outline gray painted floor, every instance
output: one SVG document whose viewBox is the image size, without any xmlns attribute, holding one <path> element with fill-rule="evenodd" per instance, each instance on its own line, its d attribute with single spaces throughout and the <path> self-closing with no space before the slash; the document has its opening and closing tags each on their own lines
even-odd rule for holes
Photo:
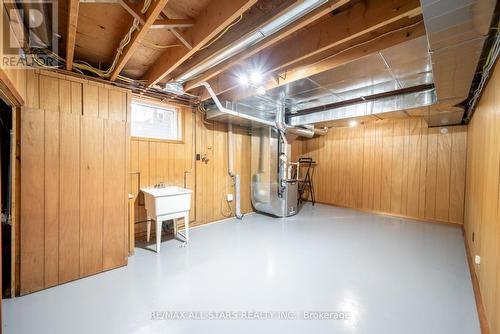
<svg viewBox="0 0 500 334">
<path fill-rule="evenodd" d="M 306 206 L 295 218 L 277 219 L 255 214 L 246 216 L 242 222 L 230 220 L 193 229 L 189 246 L 180 249 L 176 240 L 163 241 L 160 255 L 139 248 L 126 267 L 4 302 L 4 333 L 51 333 L 286 333 L 401 333 L 472 334 L 480 332 L 471 283 L 460 228 L 410 221 L 326 206 L 318 205 L 316 207 Z M 178 313 L 160 313 L 163 311 L 197 311 L 206 313 L 181 314 L 186 317 L 269 318 L 273 320 L 165 320 L 169 317 L 182 316 Z M 306 315 L 319 316 L 309 311 L 323 311 L 329 317 L 345 316 L 348 320 L 302 320 Z M 256 312 L 288 312 L 270 314 Z M 235 311 L 231 315 L 220 311 Z M 285 316 L 296 320 L 284 320 Z M 152 320 L 154 310 L 156 319 Z"/>
</svg>

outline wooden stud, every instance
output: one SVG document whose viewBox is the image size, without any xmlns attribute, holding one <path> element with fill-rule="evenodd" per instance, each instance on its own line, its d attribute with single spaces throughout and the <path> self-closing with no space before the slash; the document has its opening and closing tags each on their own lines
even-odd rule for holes
<svg viewBox="0 0 500 334">
<path fill-rule="evenodd" d="M 80 0 L 68 0 L 68 19 L 67 23 L 66 46 L 66 70 L 71 71 L 73 66 L 74 52 L 76 40 L 77 25 L 78 21 L 79 6 Z"/>
</svg>

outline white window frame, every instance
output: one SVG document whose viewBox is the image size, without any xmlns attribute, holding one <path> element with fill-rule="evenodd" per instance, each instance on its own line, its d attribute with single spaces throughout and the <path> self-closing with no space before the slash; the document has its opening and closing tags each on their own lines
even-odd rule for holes
<svg viewBox="0 0 500 334">
<path fill-rule="evenodd" d="M 134 139 L 147 141 L 170 142 L 183 142 L 183 117 L 181 108 L 177 107 L 177 106 L 149 100 L 134 98 L 131 103 L 131 138 Z M 143 134 L 134 133 L 134 114 L 133 107 L 134 103 L 136 105 L 140 105 L 151 108 L 160 109 L 171 111 L 175 111 L 176 115 L 177 127 L 177 138 L 168 138 Z"/>
</svg>

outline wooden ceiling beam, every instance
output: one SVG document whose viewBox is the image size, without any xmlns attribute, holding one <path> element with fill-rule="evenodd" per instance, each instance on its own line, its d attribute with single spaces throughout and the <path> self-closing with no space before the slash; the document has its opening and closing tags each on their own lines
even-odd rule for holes
<svg viewBox="0 0 500 334">
<path fill-rule="evenodd" d="M 413 18 L 405 18 L 382 27 L 366 35 L 361 36 L 318 54 L 311 59 L 303 60 L 286 69 L 273 74 L 273 78 L 270 79 L 264 84 L 266 91 L 283 85 L 330 70 L 371 54 L 425 35 L 425 27 L 421 15 Z M 247 87 L 239 86 L 237 88 L 227 91 L 218 97 L 222 100 L 226 100 L 237 101 L 250 96 L 255 95 L 255 89 Z M 220 92 L 220 87 L 216 79 L 211 84 L 214 89 Z M 207 99 L 208 95 L 201 98 Z"/>
<path fill-rule="evenodd" d="M 164 8 L 168 1 L 169 0 L 157 0 L 152 2 L 146 13 L 146 19 L 143 25 L 139 27 L 139 29 L 133 33 L 130 41 L 123 50 L 113 71 L 109 80 L 113 81 L 117 78 L 121 71 L 124 67 L 135 51 L 140 44 L 155 21 L 158 17 L 161 12 Z"/>
<path fill-rule="evenodd" d="M 151 29 L 162 29 L 181 28 L 191 27 L 195 24 L 195 20 L 189 19 L 157 19 L 152 26 Z"/>
<path fill-rule="evenodd" d="M 138 19 L 141 25 L 144 25 L 146 21 L 146 15 L 144 15 L 141 11 L 143 6 L 141 2 L 137 3 L 133 3 L 128 0 L 118 0 L 119 4 L 132 16 L 136 19 Z"/>
<path fill-rule="evenodd" d="M 200 15 L 195 25 L 190 28 L 186 35 L 189 43 L 193 48 L 189 50 L 181 48 L 170 49 L 163 52 L 153 66 L 149 68 L 144 77 L 150 87 L 169 74 L 220 33 L 228 26 L 247 10 L 257 2 L 257 0 L 212 0 Z"/>
<path fill-rule="evenodd" d="M 201 82 L 206 81 L 228 69 L 238 63 L 242 62 L 252 56 L 265 49 L 270 47 L 303 28 L 322 17 L 328 14 L 342 6 L 350 2 L 350 0 L 331 0 L 308 13 L 293 23 L 287 26 L 256 44 L 248 48 L 243 52 L 216 66 L 202 75 L 200 80 L 187 84 L 190 90 Z M 189 68 L 186 72 L 190 72 Z"/>
<path fill-rule="evenodd" d="M 79 7 L 79 0 L 68 0 L 68 18 L 66 40 L 66 70 L 71 71 L 72 69 L 74 57 L 74 52 L 76 41 L 76 36 L 78 19 Z"/>
<path fill-rule="evenodd" d="M 229 73 L 229 69 L 247 64 L 257 65 L 264 74 L 269 74 L 290 66 L 303 60 L 375 30 L 405 17 L 412 17 L 421 14 L 420 0 L 366 0 L 357 3 L 352 7 L 329 17 L 307 29 L 300 31 L 292 37 L 282 42 L 260 52 L 245 60 L 247 54 L 214 67 L 198 78 L 186 83 L 186 90 L 190 90 L 203 82 L 217 77 L 219 90 L 215 93 L 222 93 L 236 87 L 238 83 L 234 74 Z"/>
</svg>

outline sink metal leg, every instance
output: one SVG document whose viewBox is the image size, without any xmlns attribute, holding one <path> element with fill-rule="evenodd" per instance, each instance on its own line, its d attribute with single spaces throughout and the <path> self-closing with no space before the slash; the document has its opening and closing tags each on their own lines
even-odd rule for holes
<svg viewBox="0 0 500 334">
<path fill-rule="evenodd" d="M 179 240 L 182 241 L 182 247 L 186 245 L 188 243 L 189 239 L 189 212 L 187 212 L 182 216 L 178 218 L 174 219 L 174 237 Z M 177 224 L 179 218 L 184 218 L 184 231 L 179 231 Z"/>
<path fill-rule="evenodd" d="M 176 218 L 174 218 L 173 221 L 174 237 L 177 237 L 178 229 L 178 219 Z"/>
<path fill-rule="evenodd" d="M 188 243 L 189 241 L 189 212 L 184 216 L 185 232 L 185 242 Z"/>
<path fill-rule="evenodd" d="M 161 236 L 162 221 L 157 220 L 156 223 L 156 252 L 158 253 L 160 252 Z"/>
<path fill-rule="evenodd" d="M 147 242 L 151 241 L 150 240 L 151 224 L 151 220 L 148 216 L 147 219 Z"/>
</svg>

